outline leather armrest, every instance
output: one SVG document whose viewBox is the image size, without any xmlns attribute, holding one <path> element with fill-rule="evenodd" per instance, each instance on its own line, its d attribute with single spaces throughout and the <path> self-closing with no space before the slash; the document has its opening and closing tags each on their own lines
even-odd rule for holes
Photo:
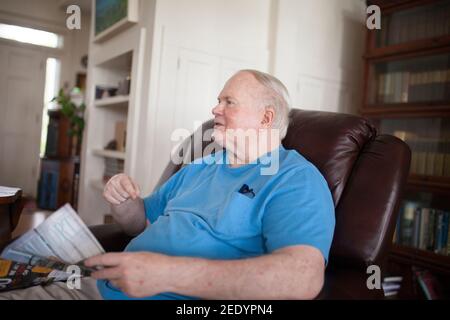
<svg viewBox="0 0 450 320">
<path fill-rule="evenodd" d="M 362 270 L 358 270 L 351 268 L 337 268 L 332 270 L 327 269 L 325 277 L 325 282 L 321 292 L 316 298 L 318 300 L 375 300 L 384 298 L 384 294 L 382 289 L 377 289 L 369 290 L 367 287 L 367 278 L 370 276 Z"/>
<path fill-rule="evenodd" d="M 124 250 L 127 245 L 133 237 L 130 236 L 125 233 L 118 224 L 105 224 L 88 227 L 103 247 L 106 252 L 119 252 Z"/>
</svg>

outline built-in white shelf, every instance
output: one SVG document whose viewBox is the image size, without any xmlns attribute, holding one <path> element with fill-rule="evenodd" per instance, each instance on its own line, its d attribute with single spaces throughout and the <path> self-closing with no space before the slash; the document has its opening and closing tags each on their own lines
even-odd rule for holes
<svg viewBox="0 0 450 320">
<path fill-rule="evenodd" d="M 112 158 L 118 159 L 125 160 L 125 152 L 114 151 L 112 150 L 94 149 L 96 150 L 93 150 L 93 154 L 99 156 L 103 157 Z"/>
<path fill-rule="evenodd" d="M 103 180 L 92 180 L 91 179 L 90 184 L 93 188 L 103 192 L 105 186 L 105 182 L 104 184 Z"/>
<path fill-rule="evenodd" d="M 89 52 L 88 80 L 87 84 L 89 95 L 87 99 L 87 109 L 86 134 L 83 141 L 82 164 L 80 179 L 80 191 L 78 211 L 82 219 L 89 225 L 104 223 L 104 214 L 109 211 L 109 206 L 101 195 L 104 189 L 103 176 L 107 165 L 113 165 L 108 161 L 123 162 L 123 172 L 135 176 L 135 168 L 141 159 L 133 150 L 137 147 L 139 139 L 139 125 L 141 117 L 147 114 L 145 109 L 141 109 L 141 104 L 146 95 L 138 84 L 143 83 L 144 70 L 148 69 L 144 63 L 146 54 L 151 54 L 146 45 L 146 31 L 151 25 L 140 21 L 133 27 L 126 29 L 104 42 L 93 42 L 92 33 Z M 108 145 L 115 136 L 118 122 L 125 122 L 127 152 L 104 150 L 104 146 Z M 111 87 L 120 86 L 120 82 L 130 77 L 129 94 L 122 91 L 117 91 L 124 94 L 95 100 L 95 95 L 97 86 Z M 139 2 L 146 8 L 150 8 L 146 1 Z"/>
<path fill-rule="evenodd" d="M 117 96 L 109 97 L 95 100 L 95 106 L 98 107 L 127 107 L 129 102 L 129 96 L 127 95 L 119 95 Z"/>
</svg>

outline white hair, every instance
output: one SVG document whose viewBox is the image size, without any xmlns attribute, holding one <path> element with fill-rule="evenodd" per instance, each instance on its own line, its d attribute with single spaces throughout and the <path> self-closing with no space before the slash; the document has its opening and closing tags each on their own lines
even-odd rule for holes
<svg viewBox="0 0 450 320">
<path fill-rule="evenodd" d="M 236 72 L 239 73 L 244 72 L 249 73 L 254 76 L 259 83 L 264 86 L 267 92 L 267 96 L 264 97 L 264 107 L 273 107 L 275 112 L 272 128 L 280 130 L 280 140 L 282 140 L 286 135 L 289 123 L 290 99 L 288 91 L 284 84 L 278 79 L 270 74 L 255 70 L 247 69 Z"/>
</svg>

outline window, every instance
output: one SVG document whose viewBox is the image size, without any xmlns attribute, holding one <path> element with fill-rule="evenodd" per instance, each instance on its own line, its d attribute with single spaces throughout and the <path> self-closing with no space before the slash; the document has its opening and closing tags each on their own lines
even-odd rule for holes
<svg viewBox="0 0 450 320">
<path fill-rule="evenodd" d="M 44 158 L 47 138 L 47 131 L 49 120 L 48 111 L 57 108 L 56 102 L 51 101 L 58 93 L 58 86 L 60 78 L 60 74 L 61 66 L 60 60 L 53 58 L 48 58 L 46 64 L 45 92 L 44 93 L 44 104 L 42 122 L 41 138 L 40 151 L 40 156 Z"/>
<path fill-rule="evenodd" d="M 2 38 L 20 42 L 25 43 L 42 46 L 53 48 L 62 48 L 63 44 L 63 37 L 57 34 L 41 30 L 24 27 L 13 25 L 4 24 L 0 23 L 0 38 Z"/>
</svg>

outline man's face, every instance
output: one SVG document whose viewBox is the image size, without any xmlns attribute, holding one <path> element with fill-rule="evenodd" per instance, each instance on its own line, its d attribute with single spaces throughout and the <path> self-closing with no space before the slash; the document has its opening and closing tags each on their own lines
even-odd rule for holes
<svg viewBox="0 0 450 320">
<path fill-rule="evenodd" d="M 226 147 L 226 133 L 238 129 L 244 129 L 242 130 L 253 129 L 257 133 L 259 129 L 264 127 L 262 122 L 264 117 L 264 108 L 260 108 L 261 98 L 264 93 L 264 88 L 250 73 L 240 72 L 228 80 L 223 89 L 220 93 L 218 99 L 218 104 L 212 110 L 214 117 L 214 139 L 221 146 Z"/>
</svg>

